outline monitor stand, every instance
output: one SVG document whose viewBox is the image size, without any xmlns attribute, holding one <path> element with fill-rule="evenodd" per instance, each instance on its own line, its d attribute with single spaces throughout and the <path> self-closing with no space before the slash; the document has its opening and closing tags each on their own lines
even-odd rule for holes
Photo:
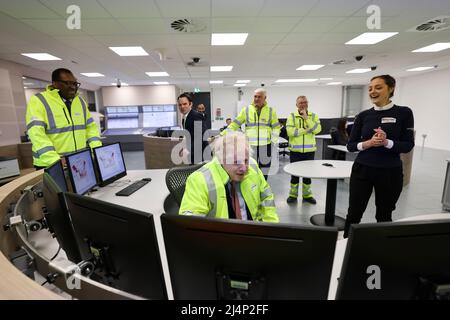
<svg viewBox="0 0 450 320">
<path fill-rule="evenodd" d="M 258 275 L 252 275 L 234 272 L 229 272 L 222 270 L 217 270 L 215 274 L 216 281 L 217 295 L 217 300 L 263 300 L 267 299 L 266 288 L 266 281 L 264 276 Z"/>
</svg>

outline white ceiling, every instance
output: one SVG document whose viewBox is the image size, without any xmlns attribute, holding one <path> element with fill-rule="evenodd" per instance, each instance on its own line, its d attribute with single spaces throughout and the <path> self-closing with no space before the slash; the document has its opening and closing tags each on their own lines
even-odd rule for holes
<svg viewBox="0 0 450 320">
<path fill-rule="evenodd" d="M 343 44 L 364 32 L 368 32 L 366 24 L 368 16 L 365 9 L 375 1 L 358 0 L 116 0 L 0 0 L 0 59 L 9 60 L 49 72 L 58 67 L 70 68 L 81 82 L 105 87 L 117 79 L 133 85 L 151 84 L 155 81 L 167 81 L 189 91 L 196 87 L 206 90 L 209 86 L 209 80 L 224 80 L 224 84 L 215 87 L 232 86 L 236 80 L 246 79 L 253 80 L 248 86 L 275 85 L 274 80 L 282 78 L 309 78 L 332 77 L 334 81 L 341 81 L 346 85 L 367 83 L 368 79 L 375 74 L 389 73 L 397 77 L 411 76 L 405 69 L 421 66 L 438 65 L 439 69 L 450 67 L 450 49 L 436 53 L 411 53 L 412 50 L 438 42 L 450 42 L 450 29 L 437 32 L 422 33 L 407 31 L 415 26 L 435 17 L 450 14 L 450 0 L 379 0 L 375 2 L 381 9 L 381 32 L 400 32 L 397 36 L 371 46 L 348 46 Z M 245 46 L 210 47 L 211 32 L 249 32 Z M 170 29 L 170 23 L 180 18 L 192 18 L 206 25 L 206 29 L 198 33 L 181 33 Z M 146 57 L 120 57 L 110 50 L 108 46 L 141 46 L 151 55 Z M 67 6 L 77 4 L 81 9 L 81 30 L 66 29 Z M 64 59 L 61 61 L 38 61 L 19 55 L 23 52 L 46 52 Z M 377 71 L 360 75 L 351 75 L 344 72 L 354 68 L 365 68 L 377 65 Z M 233 72 L 209 73 L 209 65 L 234 65 Z M 295 71 L 302 64 L 322 64 L 327 65 L 318 71 Z M 170 74 L 170 78 L 148 78 L 147 71 L 165 71 Z M 105 74 L 104 78 L 89 78 L 82 76 L 80 72 L 99 72 Z M 186 65 L 194 57 L 201 57 L 200 64 L 194 68 Z M 331 65 L 336 60 L 347 60 L 349 65 Z M 157 50 L 164 52 L 165 60 L 160 60 Z M 358 62 L 353 58 L 357 55 L 364 55 L 364 59 Z M 309 85 L 324 85 L 323 81 Z"/>
</svg>

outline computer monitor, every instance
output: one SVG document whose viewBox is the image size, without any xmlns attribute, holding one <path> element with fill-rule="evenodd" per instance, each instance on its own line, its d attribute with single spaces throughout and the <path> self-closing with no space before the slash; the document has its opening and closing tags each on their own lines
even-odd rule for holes
<svg viewBox="0 0 450 320">
<path fill-rule="evenodd" d="M 64 178 L 64 173 L 60 162 L 59 161 L 45 170 L 43 177 L 43 193 L 46 209 L 44 216 L 49 230 L 57 240 L 60 246 L 65 252 L 69 260 L 75 263 L 79 263 L 82 260 L 78 244 L 75 237 L 70 218 L 63 195 L 63 191 L 67 191 L 67 185 L 65 190 L 61 187 Z"/>
<path fill-rule="evenodd" d="M 62 164 L 60 160 L 58 160 L 51 165 L 44 169 L 44 172 L 48 173 L 53 179 L 61 191 L 59 192 L 67 192 L 68 190 L 67 182 Z"/>
<path fill-rule="evenodd" d="M 94 157 L 99 174 L 100 185 L 104 186 L 123 177 L 127 175 L 125 164 L 123 157 L 121 146 L 119 142 L 111 144 L 102 146 L 93 149 L 94 153 Z"/>
<path fill-rule="evenodd" d="M 387 223 L 376 223 L 352 225 L 350 231 L 337 291 L 336 299 L 393 299 L 397 300 L 412 299 L 426 299 L 445 295 L 445 285 L 447 285 L 447 299 L 450 299 L 450 257 L 448 245 L 450 241 L 450 220 L 433 221 L 418 221 Z"/>
<path fill-rule="evenodd" d="M 83 252 L 82 255 L 91 255 L 95 257 L 96 263 L 95 279 L 115 288 L 149 299 L 167 299 L 167 295 L 160 256 L 152 214 L 139 211 L 92 198 L 71 193 L 66 193 L 66 202 L 71 216 L 74 229 L 78 241 L 86 243 L 89 253 Z"/>
<path fill-rule="evenodd" d="M 337 236 L 337 229 L 331 228 L 230 220 L 188 216 L 174 216 L 163 214 L 161 220 L 174 298 L 179 299 L 235 300 L 246 299 L 327 299 Z"/>
<path fill-rule="evenodd" d="M 95 174 L 93 161 L 91 155 L 91 149 L 86 149 L 79 152 L 74 153 L 70 155 L 66 156 L 66 160 L 70 179 L 72 186 L 74 192 L 78 194 L 84 194 L 97 185 L 96 176 Z"/>
</svg>

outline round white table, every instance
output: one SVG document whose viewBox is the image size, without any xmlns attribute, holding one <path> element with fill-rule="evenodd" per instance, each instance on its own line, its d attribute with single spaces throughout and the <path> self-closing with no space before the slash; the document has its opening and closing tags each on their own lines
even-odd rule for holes
<svg viewBox="0 0 450 320">
<path fill-rule="evenodd" d="M 351 173 L 353 162 L 349 161 L 331 160 L 309 160 L 307 161 L 301 161 L 289 164 L 284 167 L 285 172 L 294 176 L 318 179 L 327 179 L 327 186 L 326 201 L 325 214 L 318 214 L 311 217 L 311 223 L 315 225 L 324 226 L 332 226 L 336 227 L 340 230 L 344 230 L 345 219 L 339 217 L 335 217 L 336 191 L 337 189 L 337 179 L 349 178 Z M 332 166 L 323 165 L 328 164 Z"/>
</svg>

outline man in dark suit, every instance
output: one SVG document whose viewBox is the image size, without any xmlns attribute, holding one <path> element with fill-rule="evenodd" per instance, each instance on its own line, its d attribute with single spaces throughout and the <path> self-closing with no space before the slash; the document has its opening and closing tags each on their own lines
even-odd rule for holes
<svg viewBox="0 0 450 320">
<path fill-rule="evenodd" d="M 187 138 L 187 151 L 189 152 L 190 164 L 198 163 L 203 161 L 203 151 L 207 145 L 207 141 L 203 141 L 203 137 L 206 130 L 207 130 L 204 115 L 191 108 L 193 104 L 191 95 L 187 93 L 182 93 L 178 98 L 178 107 L 181 114 L 183 115 L 182 122 L 183 129 L 188 131 L 189 135 Z"/>
</svg>

